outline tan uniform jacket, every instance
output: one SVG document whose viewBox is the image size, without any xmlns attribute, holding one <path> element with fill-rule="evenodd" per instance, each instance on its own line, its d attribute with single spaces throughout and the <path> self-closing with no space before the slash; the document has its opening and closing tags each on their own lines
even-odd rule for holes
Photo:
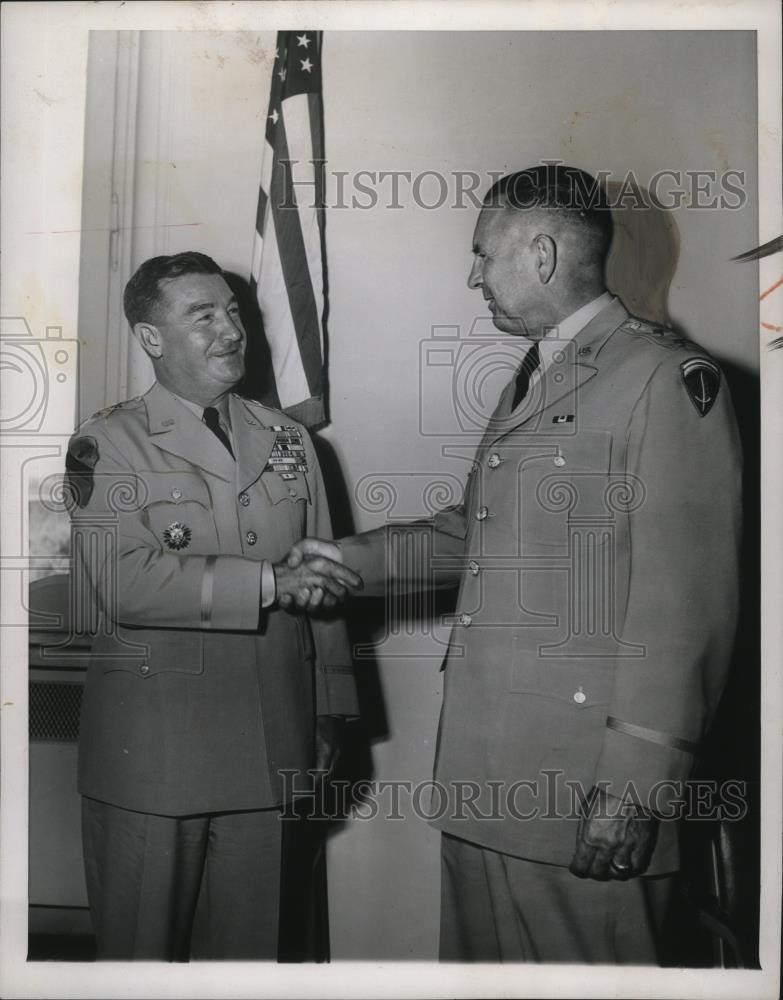
<svg viewBox="0 0 783 1000">
<path fill-rule="evenodd" d="M 463 505 L 411 531 L 434 530 L 435 553 L 457 557 L 459 593 L 446 666 L 435 775 L 449 797 L 434 825 L 458 837 L 509 854 L 567 866 L 575 845 L 579 793 L 604 780 L 615 794 L 622 794 L 630 781 L 642 803 L 670 808 L 673 788 L 659 783 L 686 780 L 724 685 L 737 619 L 741 500 L 741 452 L 729 391 L 716 365 L 697 345 L 631 317 L 615 300 L 569 342 L 522 405 L 511 413 L 513 384 L 506 388 L 476 454 Z M 385 560 L 386 530 L 342 540 L 344 560 L 364 577 L 366 594 L 378 593 L 399 571 Z M 676 823 L 662 823 L 650 874 L 675 869 L 678 864 Z"/>
<path fill-rule="evenodd" d="M 260 560 L 280 561 L 294 542 L 305 534 L 330 535 L 329 515 L 317 460 L 308 433 L 285 415 L 232 394 L 229 409 L 236 461 L 199 419 L 157 383 L 145 395 L 95 415 L 72 438 L 69 453 L 70 478 L 81 500 L 72 512 L 77 582 L 84 603 L 97 598 L 91 630 L 96 633 L 83 700 L 79 754 L 80 793 L 129 809 L 167 815 L 261 808 L 282 802 L 287 787 L 279 772 L 313 767 L 314 714 L 355 714 L 358 710 L 345 624 L 272 610 L 260 614 Z M 305 449 L 298 470 L 281 473 L 280 450 L 291 427 Z"/>
</svg>

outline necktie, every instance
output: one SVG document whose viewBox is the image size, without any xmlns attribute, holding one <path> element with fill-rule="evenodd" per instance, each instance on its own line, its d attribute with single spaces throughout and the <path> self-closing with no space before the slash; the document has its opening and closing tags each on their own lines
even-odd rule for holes
<svg viewBox="0 0 783 1000">
<path fill-rule="evenodd" d="M 540 355 L 538 342 L 535 342 L 528 351 L 516 376 L 515 389 L 512 405 L 512 410 L 517 407 L 527 394 L 532 376 L 535 371 L 539 366 L 540 362 Z"/>
<path fill-rule="evenodd" d="M 218 412 L 216 408 L 212 407 L 205 407 L 203 414 L 203 420 L 206 425 L 222 443 L 234 458 L 234 455 L 229 438 L 220 425 Z"/>
</svg>

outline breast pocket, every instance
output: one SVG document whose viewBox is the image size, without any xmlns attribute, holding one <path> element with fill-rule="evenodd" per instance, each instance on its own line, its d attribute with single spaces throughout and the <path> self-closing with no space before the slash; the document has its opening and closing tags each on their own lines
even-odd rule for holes
<svg viewBox="0 0 783 1000">
<path fill-rule="evenodd" d="M 555 548 L 567 553 L 570 543 L 570 532 L 576 527 L 587 531 L 595 527 L 597 544 L 603 544 L 605 539 L 603 531 L 611 514 L 608 497 L 612 446 L 612 437 L 609 432 L 592 431 L 564 437 L 552 443 L 551 453 L 533 458 L 520 469 L 521 483 L 520 497 L 521 537 L 525 553 L 534 554 L 538 547 L 548 550 Z"/>
<path fill-rule="evenodd" d="M 212 501 L 207 484 L 202 478 L 191 473 L 173 472 L 168 473 L 152 472 L 140 472 L 139 477 L 145 488 L 144 516 L 148 527 L 164 550 L 185 555 L 214 553 L 218 547 L 218 538 L 212 507 Z"/>
<path fill-rule="evenodd" d="M 282 473 L 269 469 L 262 474 L 260 485 L 276 514 L 287 521 L 297 539 L 307 532 L 310 519 L 311 494 L 307 476 L 303 473 L 286 473 L 284 478 Z"/>
<path fill-rule="evenodd" d="M 204 670 L 203 638 L 199 632 L 179 631 L 156 629 L 131 629 L 123 627 L 122 634 L 102 635 L 96 638 L 91 651 L 91 661 L 105 674 L 120 671 L 130 672 L 143 680 L 165 673 L 201 674 Z"/>
</svg>

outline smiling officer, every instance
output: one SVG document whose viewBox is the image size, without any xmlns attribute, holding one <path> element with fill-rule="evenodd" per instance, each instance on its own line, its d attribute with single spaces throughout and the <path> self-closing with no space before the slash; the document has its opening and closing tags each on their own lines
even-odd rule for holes
<svg viewBox="0 0 783 1000">
<path fill-rule="evenodd" d="M 100 958 L 188 960 L 195 921 L 198 958 L 275 958 L 277 948 L 283 789 L 282 772 L 330 766 L 339 718 L 358 712 L 349 646 L 342 622 L 288 613 L 282 606 L 308 607 L 312 598 L 331 607 L 361 581 L 353 572 L 324 558 L 299 569 L 289 569 L 284 558 L 292 544 L 308 531 L 330 534 L 329 516 L 317 460 L 308 433 L 288 417 L 231 392 L 243 375 L 246 338 L 236 300 L 216 263 L 204 254 L 189 252 L 147 260 L 128 282 L 124 302 L 127 319 L 153 365 L 157 381 L 146 394 L 93 415 L 71 440 L 67 459 L 78 587 L 89 590 L 96 602 L 95 636 L 84 694 L 79 749 L 79 789 L 83 797 L 83 835 L 88 894 Z"/>
</svg>

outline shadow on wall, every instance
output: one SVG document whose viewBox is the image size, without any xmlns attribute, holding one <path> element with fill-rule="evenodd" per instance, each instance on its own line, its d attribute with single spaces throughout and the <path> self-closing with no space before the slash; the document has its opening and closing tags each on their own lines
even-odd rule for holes
<svg viewBox="0 0 783 1000">
<path fill-rule="evenodd" d="M 340 777 L 355 782 L 374 777 L 370 748 L 373 743 L 388 738 L 389 730 L 377 662 L 364 656 L 356 672 L 361 718 L 360 723 L 351 726 L 347 745 L 342 756 Z M 229 272 L 224 277 L 236 296 L 247 335 L 246 375 L 239 387 L 241 393 L 276 409 L 280 406 L 274 382 L 271 355 L 264 330 L 263 321 L 254 292 L 246 280 L 238 274 Z M 313 434 L 314 443 L 325 482 L 334 534 L 338 538 L 355 533 L 352 511 L 351 494 L 335 450 L 326 439 Z M 367 647 L 382 628 L 384 612 L 383 601 L 362 600 L 360 614 L 346 614 L 353 646 Z"/>
<path fill-rule="evenodd" d="M 745 966 L 758 966 L 759 891 L 760 657 L 760 460 L 759 381 L 755 373 L 718 356 L 735 408 L 744 453 L 744 540 L 743 544 L 740 617 L 732 662 L 723 698 L 706 739 L 695 778 L 718 782 L 739 781 L 745 783 L 747 814 L 741 821 L 720 824 L 721 830 L 708 830 L 705 823 L 686 824 L 683 840 L 683 871 L 700 872 L 703 884 L 685 886 L 692 904 L 703 917 L 703 903 L 716 904 L 727 926 L 736 937 Z M 672 325 L 668 304 L 669 289 L 678 265 L 680 246 L 679 230 L 671 213 L 652 206 L 647 190 L 639 188 L 630 200 L 650 206 L 646 208 L 624 207 L 613 212 L 615 232 L 606 267 L 606 283 L 631 313 L 659 325 Z M 671 924 L 675 963 L 690 964 L 681 941 L 690 940 L 685 910 Z M 610 183 L 606 188 L 613 204 L 621 186 Z M 699 343 L 699 331 L 691 338 L 691 331 L 677 324 L 678 332 Z M 708 863 L 713 844 L 717 845 L 719 856 L 715 865 Z M 721 872 L 717 888 L 712 882 L 712 869 Z"/>
</svg>

